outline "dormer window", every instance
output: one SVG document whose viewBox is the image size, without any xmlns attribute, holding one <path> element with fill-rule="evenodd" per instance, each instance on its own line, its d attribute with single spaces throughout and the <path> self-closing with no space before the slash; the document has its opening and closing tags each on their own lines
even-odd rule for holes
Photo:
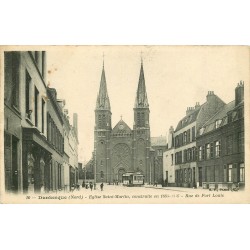
<svg viewBox="0 0 250 250">
<path fill-rule="evenodd" d="M 222 120 L 220 119 L 219 119 L 215 121 L 215 129 L 219 128 L 219 127 L 221 124 Z"/>
<path fill-rule="evenodd" d="M 203 126 L 202 128 L 200 128 L 199 133 L 201 136 L 204 132 L 205 128 Z"/>
<path fill-rule="evenodd" d="M 228 113 L 228 123 L 232 122 L 232 112 L 230 113 Z"/>
</svg>

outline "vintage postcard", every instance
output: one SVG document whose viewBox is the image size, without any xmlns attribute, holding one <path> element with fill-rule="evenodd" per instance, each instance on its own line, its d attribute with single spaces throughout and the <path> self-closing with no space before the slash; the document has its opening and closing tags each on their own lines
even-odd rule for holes
<svg viewBox="0 0 250 250">
<path fill-rule="evenodd" d="M 0 47 L 0 91 L 1 97 L 0 112 L 0 203 L 124 203 L 250 203 L 249 137 L 249 110 L 250 50 L 248 46 L 4 46 Z"/>
</svg>

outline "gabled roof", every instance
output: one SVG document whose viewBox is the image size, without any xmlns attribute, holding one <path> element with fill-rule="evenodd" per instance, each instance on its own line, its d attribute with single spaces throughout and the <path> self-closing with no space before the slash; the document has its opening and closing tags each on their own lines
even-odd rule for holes
<svg viewBox="0 0 250 250">
<path fill-rule="evenodd" d="M 231 111 L 235 108 L 235 101 L 231 101 L 230 103 L 224 105 L 224 107 L 220 110 L 212 117 L 203 125 L 204 130 L 202 134 L 208 133 L 209 132 L 215 129 L 215 125 L 216 121 L 220 121 L 220 122 L 217 128 L 221 127 L 227 124 L 228 122 L 227 113 Z"/>
<path fill-rule="evenodd" d="M 214 116 L 209 119 L 203 126 L 206 126 L 217 120 L 221 119 L 225 117 L 229 111 L 233 110 L 235 106 L 235 101 L 232 101 L 227 104 L 225 104 L 223 108 L 217 112 Z"/>
<path fill-rule="evenodd" d="M 128 125 L 121 119 L 115 126 L 112 130 L 111 134 L 121 134 L 119 133 L 126 134 L 131 134 L 132 132 L 132 131 Z"/>
<path fill-rule="evenodd" d="M 181 129 L 192 123 L 196 121 L 198 115 L 201 108 L 204 104 L 202 105 L 198 108 L 194 112 L 190 114 L 185 116 L 185 117 L 180 120 L 176 128 L 175 132 L 176 132 Z"/>
</svg>

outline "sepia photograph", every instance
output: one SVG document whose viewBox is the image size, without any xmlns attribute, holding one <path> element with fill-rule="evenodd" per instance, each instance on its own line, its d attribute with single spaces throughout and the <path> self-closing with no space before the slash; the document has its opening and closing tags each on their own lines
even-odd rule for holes
<svg viewBox="0 0 250 250">
<path fill-rule="evenodd" d="M 1 203 L 173 203 L 249 203 L 249 170 L 247 169 L 249 149 L 249 112 L 249 46 L 1 46 L 1 97 L 4 113 L 1 122 L 3 145 L 1 149 L 1 178 Z"/>
</svg>

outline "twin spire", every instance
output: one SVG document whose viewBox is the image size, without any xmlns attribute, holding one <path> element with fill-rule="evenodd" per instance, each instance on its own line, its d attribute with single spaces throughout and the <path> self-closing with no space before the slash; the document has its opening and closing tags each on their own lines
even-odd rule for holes
<svg viewBox="0 0 250 250">
<path fill-rule="evenodd" d="M 148 102 L 146 88 L 144 75 L 143 64 L 142 58 L 141 60 L 141 66 L 139 79 L 137 91 L 137 95 L 136 96 L 134 108 L 148 108 L 149 106 Z"/>
<path fill-rule="evenodd" d="M 141 64 L 140 73 L 137 91 L 134 108 L 148 108 L 149 106 L 147 96 L 145 81 L 144 74 L 142 57 L 141 59 Z M 99 92 L 97 98 L 96 105 L 96 109 L 99 109 L 110 110 L 110 101 L 108 95 L 106 81 L 104 65 L 104 57 L 103 59 L 103 65 L 101 78 Z"/>
<path fill-rule="evenodd" d="M 96 109 L 101 109 L 110 110 L 110 103 L 108 95 L 106 81 L 104 65 L 104 59 L 103 61 L 103 65 L 101 78 L 99 91 L 96 103 Z"/>
</svg>

